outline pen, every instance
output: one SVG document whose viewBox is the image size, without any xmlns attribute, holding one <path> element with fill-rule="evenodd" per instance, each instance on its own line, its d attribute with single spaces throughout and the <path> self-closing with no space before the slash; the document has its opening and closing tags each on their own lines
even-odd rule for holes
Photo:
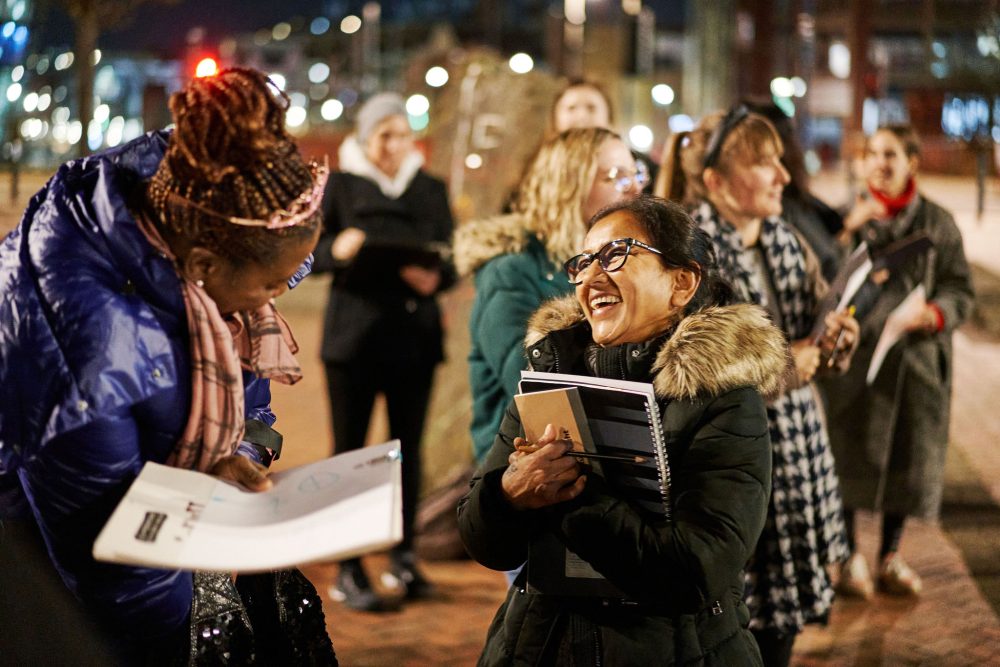
<svg viewBox="0 0 1000 667">
<path fill-rule="evenodd" d="M 580 459 L 595 459 L 600 460 L 615 461 L 623 463 L 638 464 L 647 463 L 647 457 L 636 455 L 623 455 L 601 454 L 593 454 L 591 453 L 571 450 L 564 453 L 564 455 Z"/>
<path fill-rule="evenodd" d="M 845 327 L 841 327 L 837 337 L 829 359 L 827 363 L 827 368 L 831 368 L 834 366 L 846 329 Z M 856 306 L 853 304 L 849 306 L 847 313 L 849 317 L 853 317 L 856 311 Z"/>
<path fill-rule="evenodd" d="M 592 459 L 612 461 L 633 464 L 642 464 L 648 461 L 648 457 L 637 455 L 595 454 L 583 451 L 571 450 L 567 450 L 564 455 L 580 459 Z M 525 445 L 515 448 L 519 451 L 530 453 L 537 450 L 533 449 L 534 445 Z"/>
</svg>

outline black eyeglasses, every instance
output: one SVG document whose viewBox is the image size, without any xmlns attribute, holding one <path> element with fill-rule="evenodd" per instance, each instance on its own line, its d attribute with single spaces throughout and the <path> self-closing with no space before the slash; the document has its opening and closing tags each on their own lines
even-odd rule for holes
<svg viewBox="0 0 1000 667">
<path fill-rule="evenodd" d="M 745 104 L 740 104 L 731 108 L 723 118 L 710 137 L 706 147 L 706 151 L 703 160 L 703 165 L 705 169 L 716 166 L 721 156 L 722 147 L 726 138 L 736 126 L 746 118 L 751 113 Z"/>
<path fill-rule="evenodd" d="M 582 253 L 571 258 L 564 263 L 564 269 L 570 284 L 581 284 L 577 277 L 588 268 L 596 258 L 604 272 L 613 272 L 622 268 L 633 247 L 636 246 L 662 256 L 661 251 L 633 238 L 623 238 L 610 241 L 595 253 Z"/>
</svg>

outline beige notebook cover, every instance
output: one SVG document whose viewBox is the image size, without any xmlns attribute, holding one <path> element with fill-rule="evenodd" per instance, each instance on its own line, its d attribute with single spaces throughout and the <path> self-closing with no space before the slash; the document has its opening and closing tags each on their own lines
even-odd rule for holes
<svg viewBox="0 0 1000 667">
<path fill-rule="evenodd" d="M 552 424 L 559 434 L 560 439 L 571 441 L 573 451 L 596 453 L 590 430 L 577 388 L 572 387 L 514 395 L 514 400 L 519 412 L 526 440 L 533 442 L 540 438 L 548 424 Z"/>
</svg>

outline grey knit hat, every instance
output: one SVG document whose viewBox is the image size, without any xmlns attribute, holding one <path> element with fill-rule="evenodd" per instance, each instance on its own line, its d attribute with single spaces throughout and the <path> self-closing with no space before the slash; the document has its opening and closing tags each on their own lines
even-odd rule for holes
<svg viewBox="0 0 1000 667">
<path fill-rule="evenodd" d="M 384 92 L 376 95 L 367 100 L 358 111 L 355 121 L 358 143 L 365 144 L 376 126 L 386 118 L 396 115 L 402 115 L 405 119 L 407 115 L 404 100 L 398 93 Z"/>
</svg>

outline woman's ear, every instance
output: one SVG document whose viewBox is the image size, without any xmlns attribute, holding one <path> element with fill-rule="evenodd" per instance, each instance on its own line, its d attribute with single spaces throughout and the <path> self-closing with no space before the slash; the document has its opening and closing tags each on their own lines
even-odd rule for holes
<svg viewBox="0 0 1000 667">
<path fill-rule="evenodd" d="M 673 290 L 670 301 L 671 305 L 680 310 L 682 310 L 693 298 L 701 281 L 701 276 L 693 270 L 685 268 L 676 269 Z"/>
<path fill-rule="evenodd" d="M 720 189 L 723 179 L 721 174 L 716 169 L 709 167 L 704 170 L 702 174 L 702 181 L 709 193 L 715 193 Z"/>
<path fill-rule="evenodd" d="M 192 246 L 182 260 L 182 267 L 186 278 L 194 282 L 200 281 L 207 282 L 221 273 L 225 263 L 222 257 L 210 250 L 201 246 Z"/>
</svg>

